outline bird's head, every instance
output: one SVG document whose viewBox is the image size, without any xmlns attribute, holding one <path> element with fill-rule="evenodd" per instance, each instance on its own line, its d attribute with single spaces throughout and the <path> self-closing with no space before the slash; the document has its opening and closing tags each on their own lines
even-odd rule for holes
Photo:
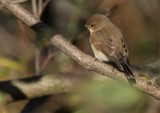
<svg viewBox="0 0 160 113">
<path fill-rule="evenodd" d="M 104 15 L 100 14 L 96 14 L 92 16 L 87 20 L 87 21 L 85 25 L 85 28 L 86 26 L 91 33 L 95 31 L 101 30 L 107 23 L 109 21 L 111 21 Z"/>
</svg>

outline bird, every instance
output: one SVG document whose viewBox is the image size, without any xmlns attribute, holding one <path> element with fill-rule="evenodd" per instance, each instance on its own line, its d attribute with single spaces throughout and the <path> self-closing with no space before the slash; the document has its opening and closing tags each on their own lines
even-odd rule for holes
<svg viewBox="0 0 160 113">
<path fill-rule="evenodd" d="M 106 16 L 103 14 L 95 14 L 89 18 L 86 22 L 85 27 L 89 30 L 90 34 L 90 39 L 91 47 L 93 51 L 95 58 L 102 62 L 112 65 L 113 67 L 122 72 L 123 72 L 127 79 L 129 83 L 134 84 L 136 83 L 135 77 L 131 69 L 129 61 L 129 52 L 126 44 L 123 37 L 122 33 L 118 27 L 112 23 L 110 19 Z"/>
</svg>

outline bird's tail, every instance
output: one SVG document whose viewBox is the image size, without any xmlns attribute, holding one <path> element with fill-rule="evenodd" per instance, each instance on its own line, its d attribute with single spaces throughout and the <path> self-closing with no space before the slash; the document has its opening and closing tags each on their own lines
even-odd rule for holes
<svg viewBox="0 0 160 113">
<path fill-rule="evenodd" d="M 134 75 L 129 66 L 130 65 L 124 64 L 122 64 L 123 69 L 124 71 L 124 75 L 125 73 L 126 77 L 131 84 L 135 84 L 136 82 L 135 77 L 134 79 Z"/>
</svg>

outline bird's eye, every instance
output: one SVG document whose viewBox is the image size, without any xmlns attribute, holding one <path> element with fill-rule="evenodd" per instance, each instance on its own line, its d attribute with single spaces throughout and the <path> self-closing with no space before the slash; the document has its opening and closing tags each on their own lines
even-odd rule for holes
<svg viewBox="0 0 160 113">
<path fill-rule="evenodd" d="M 95 26 L 93 25 L 92 23 L 91 27 Z"/>
</svg>

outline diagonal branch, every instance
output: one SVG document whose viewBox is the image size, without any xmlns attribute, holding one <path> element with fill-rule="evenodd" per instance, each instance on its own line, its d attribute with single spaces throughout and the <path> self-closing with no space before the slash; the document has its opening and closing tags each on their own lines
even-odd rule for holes
<svg viewBox="0 0 160 113">
<path fill-rule="evenodd" d="M 112 67 L 109 66 L 101 62 L 93 60 L 95 59 L 88 55 L 87 55 L 83 52 L 77 48 L 64 38 L 63 36 L 59 35 L 52 35 L 55 33 L 49 27 L 31 14 L 19 5 L 17 4 L 13 4 L 12 1 L 8 0 L 0 0 L 0 3 L 5 7 L 11 12 L 13 13 L 15 17 L 16 17 L 22 21 L 40 35 L 41 37 L 39 40 L 39 41 L 44 43 L 45 41 L 45 44 L 49 44 L 51 43 L 55 46 L 61 50 L 65 53 L 82 66 L 88 70 L 90 70 L 94 71 L 111 78 L 125 80 L 124 75 L 121 73 L 115 70 L 112 73 Z M 153 84 L 149 84 L 148 82 L 141 79 L 137 77 L 136 79 L 137 83 L 134 86 L 138 88 L 142 91 L 158 99 L 160 99 L 160 89 L 156 87 L 157 86 Z"/>
</svg>

